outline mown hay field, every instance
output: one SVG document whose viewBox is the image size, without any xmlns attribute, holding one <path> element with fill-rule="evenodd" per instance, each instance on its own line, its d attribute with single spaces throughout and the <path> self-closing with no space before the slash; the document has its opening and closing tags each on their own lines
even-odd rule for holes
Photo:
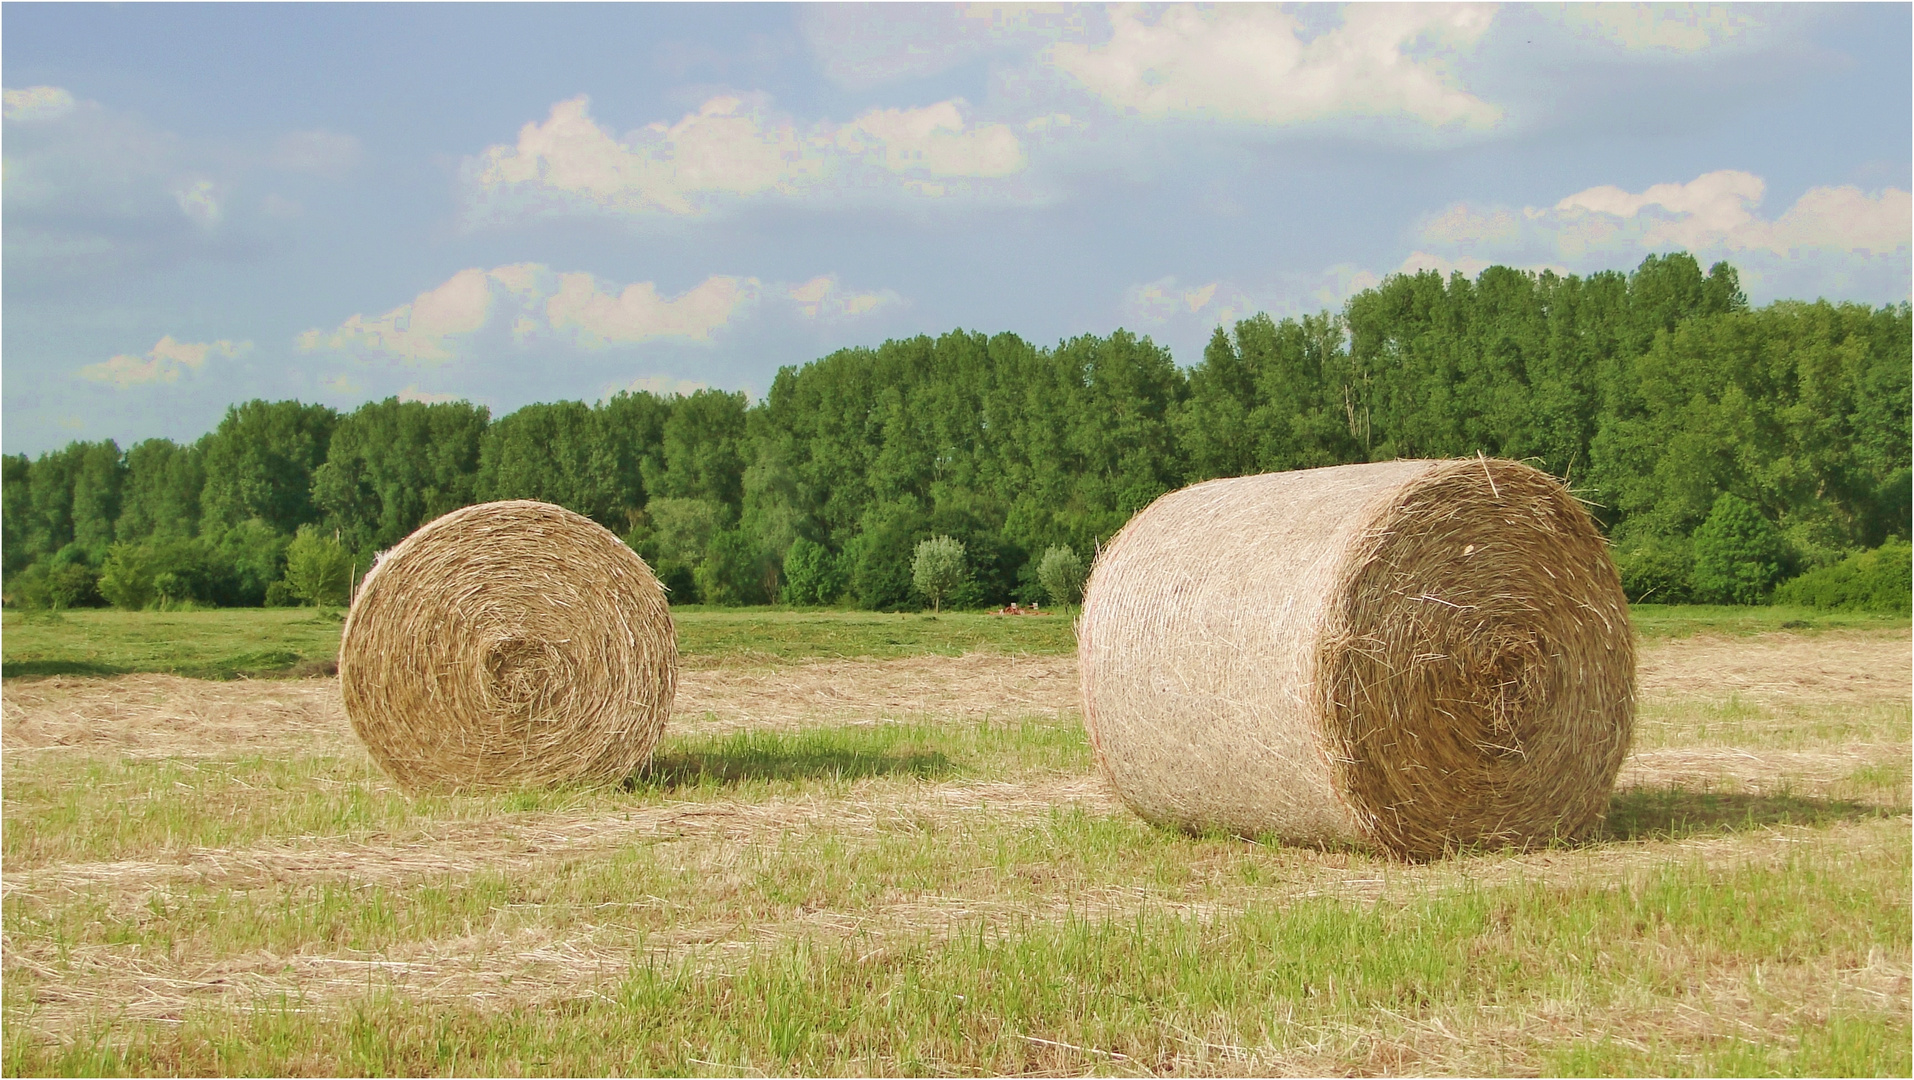
<svg viewBox="0 0 1914 1080">
<path fill-rule="evenodd" d="M 70 613 L 58 622 L 5 618 L 2 1052 L 5 1073 L 1714 1073 L 1908 1074 L 1910 1061 L 1910 640 L 1907 622 L 1762 610 L 1638 610 L 1642 707 L 1635 743 L 1599 837 L 1580 845 L 1412 862 L 1152 828 L 1121 807 L 1096 775 L 1082 730 L 1070 629 L 1062 619 L 781 612 L 676 612 L 687 665 L 657 759 L 622 788 L 405 798 L 351 736 L 334 678 L 247 679 L 233 657 L 275 652 L 258 670 L 321 670 L 340 625 L 312 612 Z"/>
</svg>

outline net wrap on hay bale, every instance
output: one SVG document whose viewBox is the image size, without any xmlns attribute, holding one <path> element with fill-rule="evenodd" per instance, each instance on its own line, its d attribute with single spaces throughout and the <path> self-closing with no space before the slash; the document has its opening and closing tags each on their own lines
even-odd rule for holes
<svg viewBox="0 0 1914 1080">
<path fill-rule="evenodd" d="M 1077 630 L 1086 723 L 1100 763 L 1119 795 L 1147 820 L 1190 829 L 1218 828 L 1316 845 L 1351 845 L 1423 858 L 1468 845 L 1521 845 L 1582 832 L 1601 818 L 1633 731 L 1634 651 L 1625 599 L 1606 545 L 1585 509 L 1553 477 L 1517 462 L 1475 459 L 1354 465 L 1208 481 L 1164 496 L 1136 516 L 1099 555 L 1089 581 Z"/>
<path fill-rule="evenodd" d="M 402 787 L 411 792 L 523 787 L 563 782 L 610 783 L 621 780 L 647 761 L 669 714 L 678 675 L 675 635 L 664 590 L 643 560 L 604 527 L 561 507 L 536 501 L 507 501 L 468 506 L 424 525 L 388 552 L 364 579 L 344 627 L 339 666 L 346 713 L 376 762 Z"/>
</svg>

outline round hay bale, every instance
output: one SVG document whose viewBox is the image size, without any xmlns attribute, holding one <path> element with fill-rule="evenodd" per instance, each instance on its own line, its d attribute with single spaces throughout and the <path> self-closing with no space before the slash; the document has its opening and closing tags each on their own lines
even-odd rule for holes
<svg viewBox="0 0 1914 1080">
<path fill-rule="evenodd" d="M 1216 828 L 1316 845 L 1351 845 L 1422 859 L 1464 846 L 1522 845 L 1579 834 L 1603 815 L 1634 727 L 1634 652 L 1625 598 L 1604 541 L 1587 512 L 1555 478 L 1517 462 L 1478 459 L 1397 461 L 1215 480 L 1165 495 L 1136 516 L 1099 555 L 1087 586 L 1079 627 L 1081 681 L 1087 727 L 1101 766 L 1124 801 L 1149 821 L 1195 830 Z"/>
<path fill-rule="evenodd" d="M 509 788 L 566 782 L 614 783 L 647 762 L 670 711 L 678 673 L 675 634 L 663 588 L 642 559 L 605 528 L 562 507 L 534 501 L 506 501 L 464 507 L 424 525 L 389 551 L 364 578 L 344 626 L 339 671 L 347 716 L 374 759 L 401 787 L 411 792 Z"/>
</svg>

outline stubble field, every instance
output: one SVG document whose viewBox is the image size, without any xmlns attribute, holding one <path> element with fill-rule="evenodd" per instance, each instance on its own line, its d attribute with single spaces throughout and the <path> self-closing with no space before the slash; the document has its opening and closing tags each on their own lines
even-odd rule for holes
<svg viewBox="0 0 1914 1080">
<path fill-rule="evenodd" d="M 1068 625 L 1060 619 L 680 612 L 684 685 L 657 760 L 623 789 L 405 799 L 374 769 L 348 729 L 333 678 L 207 680 L 166 673 L 320 668 L 339 625 L 313 613 L 72 614 L 60 623 L 5 622 L 6 674 L 4 689 L 4 1071 L 26 1073 L 1755 1073 L 1904 1075 L 1910 1071 L 1910 641 L 1906 620 L 1793 618 L 1787 612 L 1640 611 L 1642 709 L 1637 738 L 1601 836 L 1580 845 L 1412 863 L 1150 828 L 1105 791 L 1082 733 Z"/>
</svg>

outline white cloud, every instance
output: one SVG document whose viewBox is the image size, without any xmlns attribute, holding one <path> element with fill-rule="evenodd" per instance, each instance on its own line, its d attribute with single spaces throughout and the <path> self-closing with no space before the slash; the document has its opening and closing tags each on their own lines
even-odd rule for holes
<svg viewBox="0 0 1914 1080">
<path fill-rule="evenodd" d="M 587 273 L 559 273 L 540 263 L 519 263 L 488 269 L 468 268 L 410 301 L 374 318 L 355 314 L 331 331 L 308 330 L 297 339 L 302 350 L 343 352 L 409 364 L 436 364 L 456 359 L 473 336 L 494 326 L 522 345 L 555 339 L 588 351 L 668 337 L 705 343 L 759 295 L 757 279 L 715 275 L 673 299 L 662 296 L 651 281 L 618 288 Z"/>
<path fill-rule="evenodd" d="M 1207 325 L 1226 325 L 1247 316 L 1262 307 L 1248 291 L 1232 283 L 1215 281 L 1196 286 L 1183 285 L 1175 276 L 1167 276 L 1157 280 L 1132 286 L 1126 290 L 1119 306 L 1120 317 L 1128 324 L 1149 328 L 1194 320 Z"/>
<path fill-rule="evenodd" d="M 1594 187 L 1563 198 L 1548 212 L 1526 211 L 1531 218 L 1551 219 L 1559 226 L 1563 250 L 1577 252 L 1596 245 L 1631 244 L 1646 248 L 1674 246 L 1695 250 L 1766 251 L 1778 254 L 1817 249 L 1879 255 L 1907 248 L 1914 225 L 1909 192 L 1889 187 L 1870 195 L 1853 186 L 1812 188 L 1778 219 L 1764 220 L 1755 213 L 1765 194 L 1766 183 L 1759 177 L 1743 171 L 1723 170 L 1702 175 L 1689 183 L 1658 183 L 1637 194 L 1612 186 Z"/>
<path fill-rule="evenodd" d="M 4 119 L 27 122 L 56 119 L 72 111 L 76 103 L 70 91 L 57 87 L 41 85 L 16 90 L 8 89 L 0 92 L 0 100 L 3 104 Z"/>
<path fill-rule="evenodd" d="M 1501 119 L 1501 110 L 1458 87 L 1437 58 L 1472 46 L 1491 24 L 1493 9 L 1475 5 L 1349 5 L 1341 26 L 1304 41 L 1298 16 L 1274 7 L 1245 4 L 1203 9 L 1182 5 L 1164 10 L 1152 21 L 1135 9 L 1112 10 L 1112 37 L 1102 45 L 1063 42 L 1050 49 L 1049 62 L 1110 103 L 1150 120 L 1186 116 L 1269 124 L 1294 124 L 1347 116 L 1405 117 L 1432 127 L 1489 127 Z"/>
<path fill-rule="evenodd" d="M 89 380 L 113 384 L 120 389 L 157 382 L 176 382 L 183 371 L 199 371 L 212 354 L 233 359 L 253 347 L 251 341 L 237 342 L 227 340 L 199 343 L 178 342 L 170 335 L 165 335 L 144 355 L 118 354 L 102 362 L 82 367 L 78 374 Z"/>
<path fill-rule="evenodd" d="M 953 99 L 916 109 L 872 109 L 842 127 L 821 123 L 802 130 L 790 119 L 773 116 L 762 103 L 733 96 L 714 97 L 673 125 L 655 123 L 619 138 L 589 116 L 589 100 L 583 96 L 555 104 L 546 122 L 525 124 L 515 145 L 493 145 L 467 164 L 475 208 L 508 213 L 526 210 L 580 208 L 625 215 L 697 216 L 709 212 L 719 199 L 801 195 L 870 168 L 909 176 L 999 178 L 1025 169 L 1023 148 L 1009 125 L 967 121 L 965 101 Z M 947 193 L 906 179 L 902 188 L 922 195 Z"/>
<path fill-rule="evenodd" d="M 675 298 L 665 299 L 651 282 L 634 283 L 617 292 L 605 291 L 596 278 L 586 272 L 560 275 L 558 291 L 545 303 L 545 316 L 554 331 L 571 333 L 576 344 L 585 349 L 598 349 L 617 344 L 632 344 L 660 337 L 677 337 L 703 342 L 729 323 L 739 308 L 757 299 L 758 280 L 716 275 Z"/>
<path fill-rule="evenodd" d="M 1469 245 L 1513 240 L 1519 235 L 1521 222 L 1516 213 L 1507 208 L 1499 207 L 1480 212 L 1465 203 L 1457 203 L 1425 220 L 1418 230 L 1418 235 L 1424 240 L 1442 243 Z"/>
<path fill-rule="evenodd" d="M 1560 16 L 1572 29 L 1631 51 L 1688 54 L 1743 39 L 1764 25 L 1745 5 L 1650 3 L 1564 4 Z"/>
<path fill-rule="evenodd" d="M 835 275 L 824 275 L 785 290 L 786 298 L 795 302 L 799 315 L 806 319 L 830 322 L 855 318 L 900 301 L 898 294 L 888 289 L 871 292 L 859 292 L 845 289 Z"/>
<path fill-rule="evenodd" d="M 461 271 L 443 284 L 382 315 L 370 319 L 355 313 L 330 334 L 310 329 L 297 339 L 303 351 L 325 350 L 377 354 L 406 363 L 437 363 L 452 359 L 456 348 L 449 338 L 474 333 L 484 326 L 492 307 L 492 295 L 486 271 L 474 268 Z"/>
<path fill-rule="evenodd" d="M 786 123 L 768 122 L 737 97 L 715 97 L 674 125 L 653 124 L 620 140 L 588 116 L 589 99 L 583 96 L 555 104 L 545 124 L 527 123 L 514 146 L 491 146 L 478 159 L 477 184 L 482 191 L 514 190 L 562 194 L 605 209 L 685 215 L 701 212 L 698 196 L 713 194 L 743 195 L 794 190 L 816 177 L 826 167 L 822 148 Z"/>
<path fill-rule="evenodd" d="M 1004 124 L 989 124 L 967 127 L 961 111 L 965 103 L 959 98 L 918 109 L 872 109 L 851 122 L 838 136 L 839 145 L 857 154 L 872 150 L 881 153 L 884 166 L 894 172 L 922 172 L 940 176 L 1002 177 L 1024 169 L 1025 155 L 1014 133 Z"/>
<path fill-rule="evenodd" d="M 210 180 L 200 179 L 185 183 L 175 189 L 174 197 L 182 213 L 203 228 L 211 228 L 219 224 L 223 212 L 222 203 L 214 183 Z"/>
</svg>

